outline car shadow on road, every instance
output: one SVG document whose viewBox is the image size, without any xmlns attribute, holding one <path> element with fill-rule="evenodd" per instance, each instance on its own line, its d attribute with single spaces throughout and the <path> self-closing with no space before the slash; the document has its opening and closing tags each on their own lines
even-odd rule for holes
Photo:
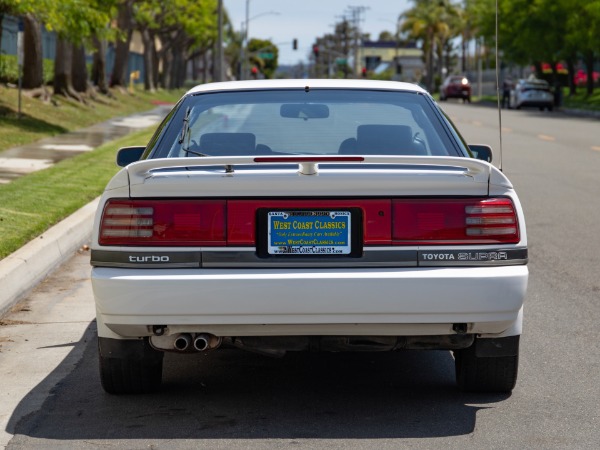
<svg viewBox="0 0 600 450">
<path fill-rule="evenodd" d="M 153 395 L 115 396 L 107 394 L 100 388 L 94 322 L 77 345 L 86 347 L 83 356 L 71 373 L 55 386 L 39 411 L 18 419 L 27 408 L 28 397 L 40 395 L 35 387 L 21 402 L 8 424 L 7 431 L 15 436 L 12 443 L 26 447 L 31 440 L 89 441 L 115 439 L 151 440 L 228 439 L 339 439 L 423 438 L 464 435 L 473 432 L 478 411 L 507 399 L 507 395 L 462 394 L 455 388 L 453 359 L 449 351 L 404 351 L 392 353 L 299 353 L 276 359 L 237 350 L 223 350 L 197 355 L 166 354 L 163 390 Z"/>
</svg>

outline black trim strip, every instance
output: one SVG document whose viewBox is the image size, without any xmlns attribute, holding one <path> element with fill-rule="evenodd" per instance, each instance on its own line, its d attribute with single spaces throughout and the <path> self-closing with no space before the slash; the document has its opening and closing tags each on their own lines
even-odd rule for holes
<svg viewBox="0 0 600 450">
<path fill-rule="evenodd" d="M 417 250 L 383 250 L 381 251 L 365 251 L 361 257 L 356 258 L 345 256 L 333 256 L 325 258 L 317 256 L 292 257 L 285 255 L 272 255 L 267 258 L 259 257 L 253 252 L 238 251 L 228 252 L 202 252 L 202 267 L 209 268 L 227 267 L 238 268 L 248 268 L 252 267 L 271 268 L 314 267 L 326 268 L 331 267 L 417 267 Z"/>
<path fill-rule="evenodd" d="M 182 252 L 164 251 L 157 250 L 149 252 L 129 251 L 117 251 L 91 250 L 91 266 L 131 268 L 200 268 L 202 260 L 202 253 L 198 251 L 186 251 Z"/>
<path fill-rule="evenodd" d="M 448 267 L 465 266 L 478 267 L 524 265 L 528 263 L 528 252 L 526 248 L 510 249 L 428 250 L 372 250 L 366 249 L 360 257 L 337 256 L 325 258 L 318 256 L 290 257 L 286 255 L 263 257 L 259 257 L 253 247 L 247 250 L 201 251 L 119 251 L 91 250 L 91 265 L 98 267 L 135 268 L 301 268 L 311 267 L 318 268 L 398 267 Z"/>
<path fill-rule="evenodd" d="M 492 249 L 446 250 L 420 250 L 418 253 L 418 266 L 491 266 L 518 265 L 528 264 L 528 250 L 526 249 Z"/>
</svg>

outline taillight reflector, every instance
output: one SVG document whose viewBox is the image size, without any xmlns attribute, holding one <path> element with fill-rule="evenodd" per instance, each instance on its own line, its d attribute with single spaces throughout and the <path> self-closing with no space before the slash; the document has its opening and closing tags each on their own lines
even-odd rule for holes
<svg viewBox="0 0 600 450">
<path fill-rule="evenodd" d="M 392 201 L 393 218 L 392 235 L 393 244 L 402 245 L 479 244 L 518 243 L 520 239 L 517 218 L 512 201 L 507 198 L 494 198 L 490 199 L 396 199 Z"/>
<path fill-rule="evenodd" d="M 155 246 L 206 246 L 225 245 L 226 238 L 225 233 L 225 201 L 213 200 L 111 200 L 105 206 L 100 226 L 99 241 L 100 245 Z"/>
</svg>

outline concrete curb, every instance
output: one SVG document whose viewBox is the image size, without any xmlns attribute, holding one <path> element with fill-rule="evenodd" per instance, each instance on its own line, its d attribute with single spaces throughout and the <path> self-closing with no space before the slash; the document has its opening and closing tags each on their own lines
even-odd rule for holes
<svg viewBox="0 0 600 450">
<path fill-rule="evenodd" d="M 90 239 L 94 217 L 99 201 L 99 197 L 83 207 L 18 250 L 0 261 L 0 317 L 30 291 L 50 273 L 71 257 L 75 251 Z"/>
</svg>

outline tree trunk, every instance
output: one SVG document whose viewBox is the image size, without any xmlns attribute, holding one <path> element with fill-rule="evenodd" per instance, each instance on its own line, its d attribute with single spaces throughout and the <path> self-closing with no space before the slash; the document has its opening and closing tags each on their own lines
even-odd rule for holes
<svg viewBox="0 0 600 450">
<path fill-rule="evenodd" d="M 54 71 L 54 94 L 73 98 L 81 102 L 81 97 L 76 93 L 73 87 L 71 74 L 72 62 L 72 45 L 64 39 L 57 37 L 56 44 L 56 53 Z"/>
<path fill-rule="evenodd" d="M 178 42 L 177 44 L 173 46 L 174 49 L 173 54 L 173 58 L 171 66 L 171 72 L 169 85 L 169 89 L 177 89 L 183 87 L 183 81 L 181 80 L 185 78 L 185 59 L 183 47 L 182 43 Z"/>
<path fill-rule="evenodd" d="M 575 65 L 573 56 L 569 56 L 566 61 L 568 73 L 569 96 L 572 96 L 576 94 L 576 85 L 574 81 L 575 69 Z"/>
<path fill-rule="evenodd" d="M 191 59 L 191 67 L 192 77 L 192 81 L 196 84 L 198 77 L 198 57 L 196 56 Z"/>
<path fill-rule="evenodd" d="M 156 87 L 156 82 L 154 76 L 154 61 L 155 49 L 154 40 L 150 32 L 146 29 L 141 32 L 144 48 L 144 87 L 146 91 L 154 92 Z"/>
<path fill-rule="evenodd" d="M 171 73 L 171 69 L 173 57 L 171 51 L 167 51 L 162 53 L 162 72 L 160 78 L 160 84 L 163 89 L 167 89 L 170 84 Z"/>
<path fill-rule="evenodd" d="M 593 76 L 594 68 L 594 51 L 587 51 L 585 55 L 585 59 L 587 78 L 587 95 L 590 96 L 594 93 L 594 80 Z"/>
<path fill-rule="evenodd" d="M 88 74 L 85 55 L 85 49 L 83 45 L 79 44 L 73 44 L 72 49 L 72 66 L 71 66 L 73 86 L 76 92 L 84 93 L 88 91 Z"/>
<path fill-rule="evenodd" d="M 106 95 L 110 93 L 107 82 L 106 75 L 106 41 L 99 39 L 97 35 L 94 34 L 92 38 L 95 49 L 93 60 L 92 71 L 91 78 L 93 85 L 97 86 L 99 92 Z"/>
<path fill-rule="evenodd" d="M 119 7 L 117 22 L 117 28 L 125 34 L 125 40 L 120 39 L 116 41 L 115 54 L 113 70 L 111 75 L 110 86 L 127 86 L 126 73 L 128 66 L 130 44 L 133 28 L 133 23 L 132 6 L 133 0 L 126 0 Z"/>
<path fill-rule="evenodd" d="M 2 47 L 2 43 L 3 27 L 3 23 L 4 15 L 6 15 L 2 12 L 0 12 L 0 51 L 1 51 Z M 1 56 L 1 52 L 0 52 L 0 56 Z"/>
<path fill-rule="evenodd" d="M 152 50 L 153 65 L 152 66 L 152 73 L 155 86 L 156 87 L 158 87 L 159 79 L 159 54 L 157 50 L 156 45 L 153 45 Z M 152 37 L 152 41 L 154 44 L 155 40 L 155 36 L 153 32 L 151 36 Z"/>
<path fill-rule="evenodd" d="M 41 28 L 40 24 L 33 15 L 27 14 L 24 18 L 24 48 L 23 71 L 22 85 L 24 89 L 34 89 L 42 87 L 44 82 L 43 73 L 43 58 L 42 49 Z"/>
<path fill-rule="evenodd" d="M 210 52 L 206 51 L 202 53 L 202 83 L 205 84 L 208 82 L 208 69 L 209 59 L 208 55 L 209 53 Z"/>
</svg>

